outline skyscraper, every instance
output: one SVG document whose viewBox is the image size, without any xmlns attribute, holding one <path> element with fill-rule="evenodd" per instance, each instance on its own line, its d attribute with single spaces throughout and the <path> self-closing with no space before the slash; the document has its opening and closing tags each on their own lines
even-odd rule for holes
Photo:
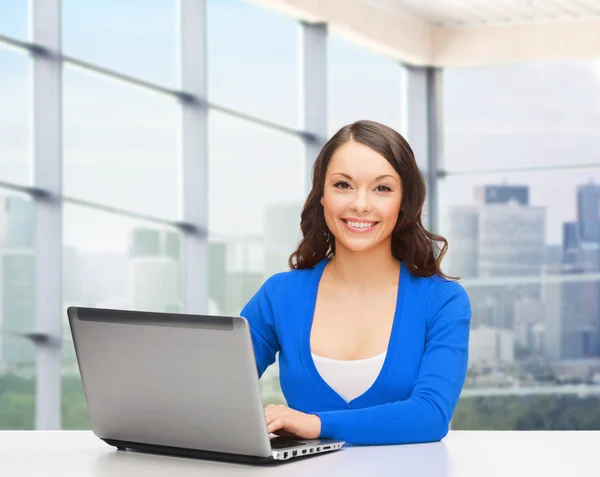
<svg viewBox="0 0 600 477">
<path fill-rule="evenodd" d="M 563 359 L 579 359 L 598 355 L 600 344 L 599 340 L 597 316 L 599 296 L 595 293 L 597 282 L 584 282 L 571 280 L 573 276 L 583 273 L 581 266 L 564 264 L 550 275 L 560 279 L 545 283 L 542 288 L 542 296 L 545 307 L 545 328 L 546 332 L 545 343 L 546 358 L 554 360 Z"/>
<path fill-rule="evenodd" d="M 488 205 L 497 204 L 506 204 L 513 202 L 523 206 L 529 205 L 529 187 L 524 185 L 510 185 L 505 184 L 501 185 L 484 185 L 476 188 L 476 198 L 477 202 Z"/>
<path fill-rule="evenodd" d="M 35 329 L 34 302 L 34 238 L 35 210 L 32 202 L 18 197 L 0 197 L 0 219 L 4 225 L 0 245 L 0 317 L 0 328 L 8 332 L 31 332 Z M 33 363 L 35 356 L 33 347 L 23 347 L 21 341 L 8 336 L 3 336 L 1 361 L 5 364 L 22 363 Z"/>
<path fill-rule="evenodd" d="M 588 184 L 580 185 L 577 190 L 577 214 L 580 238 L 582 242 L 587 242 L 600 243 L 600 185 L 591 181 Z"/>
<path fill-rule="evenodd" d="M 142 227 L 138 227 L 132 231 L 130 245 L 128 267 L 128 303 L 130 307 L 141 310 L 170 312 L 182 312 L 182 300 L 180 248 L 180 240 L 176 232 Z"/>
<path fill-rule="evenodd" d="M 479 238 L 479 209 L 475 206 L 457 206 L 452 208 L 451 207 L 448 230 L 448 240 L 449 244 L 448 253 L 448 260 L 449 264 L 448 273 L 463 279 L 478 277 L 479 257 L 479 246 L 478 242 Z"/>
<path fill-rule="evenodd" d="M 545 262 L 545 208 L 528 205 L 529 190 L 523 186 L 503 186 L 482 186 L 477 188 L 478 204 L 470 206 L 457 206 L 450 209 L 448 236 L 450 267 L 447 273 L 464 278 L 491 278 L 521 276 L 540 276 Z M 484 279 L 466 288 L 472 301 L 474 326 L 487 326 L 513 330 L 515 301 L 521 299 L 539 300 L 539 285 L 486 285 Z"/>
<path fill-rule="evenodd" d="M 563 254 L 562 252 L 563 259 L 562 261 L 564 264 L 577 265 L 581 264 L 582 255 L 580 235 L 579 232 L 579 224 L 575 222 L 568 222 L 563 224 Z"/>
</svg>

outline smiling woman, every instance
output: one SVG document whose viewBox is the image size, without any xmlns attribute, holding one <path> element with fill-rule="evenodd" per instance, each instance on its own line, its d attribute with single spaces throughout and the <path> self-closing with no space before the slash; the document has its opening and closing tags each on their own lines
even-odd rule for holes
<svg viewBox="0 0 600 477">
<path fill-rule="evenodd" d="M 425 199 L 426 187 L 410 146 L 401 135 L 391 128 L 372 121 L 360 121 L 340 129 L 325 146 L 316 161 L 313 170 L 313 188 L 307 199 L 302 215 L 301 225 L 304 238 L 290 259 L 291 268 L 301 269 L 313 266 L 322 259 L 335 257 L 338 247 L 357 252 L 377 246 L 391 251 L 395 260 L 404 260 L 412 273 L 418 276 L 443 275 L 440 264 L 447 249 L 447 240 L 429 232 L 422 225 L 422 210 Z"/>
<path fill-rule="evenodd" d="M 270 406 L 264 411 L 269 431 L 281 435 L 294 434 L 303 439 L 332 438 L 356 444 L 394 444 L 436 441 L 445 436 L 466 377 L 471 312 L 469 298 L 461 285 L 443 275 L 440 264 L 448 244 L 443 237 L 432 234 L 423 227 L 421 217 L 425 196 L 425 185 L 410 147 L 401 135 L 389 127 L 370 121 L 360 121 L 342 128 L 324 146 L 314 165 L 312 188 L 301 215 L 302 240 L 288 262 L 292 270 L 271 276 L 242 310 L 250 325 L 259 376 L 279 356 L 281 387 L 289 406 Z"/>
</svg>

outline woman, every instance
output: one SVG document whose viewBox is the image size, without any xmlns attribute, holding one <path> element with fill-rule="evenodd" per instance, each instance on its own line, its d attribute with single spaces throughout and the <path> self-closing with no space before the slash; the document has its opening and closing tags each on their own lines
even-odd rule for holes
<svg viewBox="0 0 600 477">
<path fill-rule="evenodd" d="M 267 406 L 265 413 L 269 432 L 282 435 L 292 434 L 304 438 L 333 438 L 356 444 L 393 444 L 437 441 L 445 436 L 465 379 L 467 367 L 469 330 L 471 311 L 468 297 L 461 285 L 445 276 L 440 269 L 440 262 L 447 248 L 446 240 L 425 230 L 421 218 L 425 195 L 425 185 L 408 143 L 393 129 L 372 121 L 358 121 L 339 130 L 323 148 L 314 165 L 313 186 L 301 215 L 302 240 L 290 259 L 291 270 L 271 276 L 241 312 L 250 325 L 259 375 L 279 356 L 281 387 L 289 406 Z"/>
</svg>

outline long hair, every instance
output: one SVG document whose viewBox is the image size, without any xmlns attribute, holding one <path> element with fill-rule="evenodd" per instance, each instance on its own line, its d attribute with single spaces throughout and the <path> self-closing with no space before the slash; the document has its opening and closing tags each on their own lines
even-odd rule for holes
<svg viewBox="0 0 600 477">
<path fill-rule="evenodd" d="M 448 248 L 447 240 L 443 237 L 427 231 L 422 223 L 422 211 L 426 194 L 426 185 L 417 165 L 412 149 L 404 138 L 397 132 L 391 128 L 373 121 L 362 120 L 343 127 L 327 142 L 317 157 L 312 170 L 312 189 L 306 200 L 301 215 L 301 229 L 303 237 L 297 248 L 289 258 L 289 266 L 293 269 L 302 269 L 314 267 L 317 263 L 326 258 L 332 258 L 335 254 L 335 240 L 327 226 L 321 201 L 323 195 L 326 172 L 332 156 L 340 146 L 351 140 L 364 144 L 383 156 L 394 168 L 401 178 L 403 189 L 402 205 L 395 228 L 392 233 L 392 254 L 398 261 L 403 261 L 411 273 L 416 276 L 429 277 L 435 275 L 453 280 L 458 278 L 445 276 L 441 270 L 441 262 Z"/>
</svg>

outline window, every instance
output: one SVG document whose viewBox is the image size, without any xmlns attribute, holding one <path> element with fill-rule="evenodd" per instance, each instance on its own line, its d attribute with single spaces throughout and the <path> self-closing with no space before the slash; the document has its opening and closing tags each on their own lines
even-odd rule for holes
<svg viewBox="0 0 600 477">
<path fill-rule="evenodd" d="M 2 13 L 0 16 L 0 35 L 4 35 L 10 37 L 23 41 L 28 40 L 28 7 L 29 3 L 28 0 L 10 0 L 2 2 Z M 0 64 L 2 64 L 2 60 L 0 60 Z"/>
<path fill-rule="evenodd" d="M 399 64 L 382 56 L 379 56 L 336 37 L 330 36 L 328 40 L 327 64 L 328 124 L 329 135 L 332 135 L 344 125 L 363 119 L 373 120 L 384 124 L 400 131 L 401 123 L 401 99 L 402 95 L 401 84 L 401 68 Z"/>
<path fill-rule="evenodd" d="M 245 305 L 259 289 L 267 278 L 276 273 L 289 270 L 287 262 L 292 250 L 288 253 L 288 247 L 283 243 L 279 246 L 246 240 L 235 237 L 211 236 L 209 242 L 209 313 L 238 316 Z M 279 370 L 277 362 L 267 369 L 260 380 L 261 391 L 264 405 L 285 403 L 279 382 Z"/>
<path fill-rule="evenodd" d="M 298 24 L 293 20 L 240 0 L 207 0 L 208 97 L 210 101 L 219 105 L 291 127 L 298 127 L 299 111 Z"/>
<path fill-rule="evenodd" d="M 183 238 L 178 231 L 168 227 L 71 204 L 64 204 L 63 255 L 63 310 L 72 305 L 178 313 L 183 311 Z M 63 343 L 61 373 L 62 379 L 62 424 L 64 429 L 90 429 L 89 416 L 66 314 L 63 317 Z"/>
<path fill-rule="evenodd" d="M 27 53 L 5 47 L 0 42 L 0 132 L 0 181 L 11 182 L 22 184 L 30 184 L 32 171 L 30 155 L 31 151 L 29 137 L 31 126 L 31 117 L 30 113 L 31 105 L 29 88 L 31 76 L 31 62 Z"/>
<path fill-rule="evenodd" d="M 209 114 L 209 229 L 213 234 L 229 236 L 255 238 L 270 243 L 282 244 L 290 250 L 299 234 L 300 214 L 306 195 L 306 178 L 308 174 L 305 165 L 303 144 L 297 137 L 280 133 L 212 110 Z M 277 223 L 279 217 L 282 221 Z"/>
<path fill-rule="evenodd" d="M 35 398 L 36 380 L 35 347 L 31 341 L 22 337 L 10 335 L 0 331 L 0 351 L 2 358 L 0 372 L 0 430 L 14 429 L 19 430 L 30 430 L 35 428 Z"/>
<path fill-rule="evenodd" d="M 66 67 L 63 74 L 64 170 L 64 192 L 66 196 L 72 197 L 132 211 L 177 220 L 181 214 L 179 203 L 179 133 L 180 107 L 173 98 L 128 85 L 71 67 Z"/>
<path fill-rule="evenodd" d="M 91 428 L 88 409 L 72 339 L 69 335 L 63 342 L 62 347 L 61 374 L 61 419 L 62 429 L 69 430 L 86 430 Z"/>
<path fill-rule="evenodd" d="M 34 245 L 34 203 L 29 198 L 6 191 L 0 190 L 0 429 L 32 429 L 34 425 L 35 381 L 35 346 L 26 335 L 35 330 L 34 301 L 35 292 L 34 275 L 35 256 Z"/>
<path fill-rule="evenodd" d="M 183 244 L 179 231 L 160 225 L 134 220 L 130 218 L 66 203 L 64 209 L 64 239 L 63 260 L 64 266 L 63 293 L 64 309 L 71 305 L 76 305 L 170 312 L 183 312 L 182 290 Z M 64 326 L 64 333 L 69 334 L 68 326 Z"/>
<path fill-rule="evenodd" d="M 35 328 L 34 304 L 33 299 L 35 295 L 34 278 L 35 251 L 34 246 L 35 213 L 34 204 L 29 198 L 0 190 L 0 330 L 9 333 L 19 333 L 32 332 Z M 10 351 L 6 347 L 2 353 L 5 358 L 10 355 Z"/>
<path fill-rule="evenodd" d="M 64 54 L 106 68 L 147 81 L 170 87 L 177 87 L 177 51 L 178 9 L 176 0 L 138 0 L 125 2 L 118 0 L 106 0 L 99 2 L 95 0 L 62 0 L 62 38 Z"/>
<path fill-rule="evenodd" d="M 444 71 L 444 169 L 465 171 L 598 163 L 597 153 L 600 142 L 600 68 L 592 63 L 574 62 L 553 62 L 487 67 L 449 69 Z"/>
<path fill-rule="evenodd" d="M 499 174 L 452 174 L 439 183 L 442 231 L 449 241 L 449 253 L 442 265 L 446 274 L 459 275 L 470 297 L 473 314 L 470 341 L 469 371 L 465 388 L 453 424 L 453 429 L 594 429 L 599 417 L 589 410 L 597 408 L 597 397 L 581 398 L 567 386 L 575 384 L 592 389 L 600 382 L 600 252 L 600 167 L 587 169 L 548 170 Z"/>
</svg>

